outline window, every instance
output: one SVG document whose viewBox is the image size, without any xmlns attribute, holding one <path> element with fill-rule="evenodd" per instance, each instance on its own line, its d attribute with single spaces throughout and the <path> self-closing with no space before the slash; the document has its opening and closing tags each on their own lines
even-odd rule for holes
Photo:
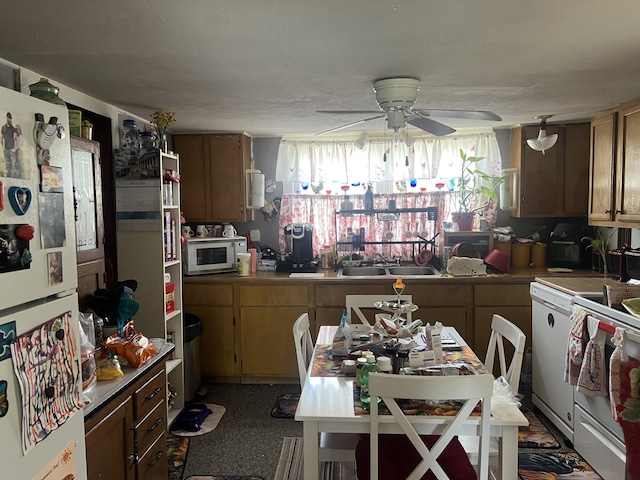
<svg viewBox="0 0 640 480">
<path fill-rule="evenodd" d="M 314 246 L 317 251 L 324 245 L 332 245 L 346 233 L 347 228 L 364 228 L 366 241 L 380 241 L 390 236 L 393 241 L 417 241 L 416 233 L 427 233 L 429 239 L 442 230 L 443 222 L 448 221 L 450 212 L 456 209 L 449 192 L 455 187 L 460 164 L 460 150 L 486 159 L 477 167 L 496 176 L 500 175 L 501 159 L 495 134 L 491 131 L 464 135 L 416 138 L 412 146 L 408 147 L 400 140 L 375 139 L 366 141 L 363 149 L 356 148 L 351 140 L 308 141 L 283 139 L 279 148 L 275 179 L 284 182 L 285 188 L 280 215 L 280 233 L 287 223 L 311 223 L 314 227 Z M 389 200 L 395 200 L 398 208 L 418 208 L 437 207 L 439 216 L 430 222 L 423 213 L 404 214 L 399 220 L 381 220 L 375 216 L 360 216 L 352 218 L 335 215 L 348 195 L 354 209 L 363 209 L 363 196 L 368 182 L 374 185 L 374 203 L 376 209 L 386 209 Z M 414 253 L 415 244 L 391 244 L 367 245 L 365 249 L 367 257 L 379 252 L 386 257 L 399 256 L 409 261 Z M 497 205 L 490 205 L 481 212 L 491 225 L 495 223 Z M 281 232 L 280 248 L 285 247 Z"/>
</svg>

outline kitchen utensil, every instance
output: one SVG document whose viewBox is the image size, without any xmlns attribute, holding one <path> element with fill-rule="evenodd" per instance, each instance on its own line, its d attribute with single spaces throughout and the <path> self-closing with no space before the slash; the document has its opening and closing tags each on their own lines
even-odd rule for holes
<svg viewBox="0 0 640 480">
<path fill-rule="evenodd" d="M 509 269 L 510 260 L 510 256 L 503 252 L 497 249 L 493 249 L 484 259 L 485 263 L 501 273 L 507 273 Z"/>
<path fill-rule="evenodd" d="M 405 238 L 410 238 L 413 234 L 413 232 L 411 230 L 411 222 L 409 221 L 406 222 L 407 229 L 405 233 Z"/>
<path fill-rule="evenodd" d="M 425 237 L 429 234 L 428 233 L 426 229 L 426 223 L 423 219 L 422 224 L 422 230 L 420 234 L 421 237 Z"/>
<path fill-rule="evenodd" d="M 389 241 L 391 241 L 393 237 L 393 233 L 391 230 L 390 225 L 390 221 L 387 221 L 386 224 L 386 230 L 384 234 L 384 238 Z"/>
<path fill-rule="evenodd" d="M 416 220 L 416 224 L 415 229 L 412 236 L 417 237 L 420 235 L 419 228 L 419 220 Z"/>
</svg>

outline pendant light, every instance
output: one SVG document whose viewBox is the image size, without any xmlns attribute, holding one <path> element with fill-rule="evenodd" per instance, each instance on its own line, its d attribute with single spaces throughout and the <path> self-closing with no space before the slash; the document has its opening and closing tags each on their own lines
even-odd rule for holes
<svg viewBox="0 0 640 480">
<path fill-rule="evenodd" d="M 534 118 L 541 120 L 539 133 L 537 139 L 528 139 L 527 143 L 532 150 L 540 151 L 544 156 L 545 151 L 553 147 L 557 141 L 558 137 L 558 134 L 546 135 L 546 120 L 553 115 L 541 115 Z"/>
</svg>

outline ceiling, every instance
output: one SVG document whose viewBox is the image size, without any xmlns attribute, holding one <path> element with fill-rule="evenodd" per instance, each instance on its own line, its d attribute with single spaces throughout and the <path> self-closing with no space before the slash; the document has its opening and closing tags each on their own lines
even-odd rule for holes
<svg viewBox="0 0 640 480">
<path fill-rule="evenodd" d="M 536 122 L 535 115 L 554 114 L 549 123 L 588 119 L 596 113 L 640 98 L 640 1 L 567 0 L 563 1 L 463 0 L 117 0 L 98 2 L 75 0 L 45 3 L 33 0 L 4 4 L 0 32 L 0 57 L 143 118 L 157 109 L 175 111 L 177 120 L 171 131 L 247 132 L 255 136 L 302 135 L 315 133 L 371 116 L 359 114 L 320 114 L 316 110 L 377 110 L 372 80 L 393 76 L 414 76 L 422 81 L 415 108 L 490 110 L 504 119 L 500 122 L 436 119 L 455 128 L 502 127 Z M 382 132 L 386 125 L 381 118 L 339 132 L 354 135 L 366 130 Z"/>
</svg>

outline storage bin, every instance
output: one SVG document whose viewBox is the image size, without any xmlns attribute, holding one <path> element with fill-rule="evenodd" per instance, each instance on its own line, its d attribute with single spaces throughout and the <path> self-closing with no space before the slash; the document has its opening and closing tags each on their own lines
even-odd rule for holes
<svg viewBox="0 0 640 480">
<path fill-rule="evenodd" d="M 513 243 L 511 247 L 511 265 L 515 267 L 525 267 L 529 266 L 530 260 L 531 248 L 531 244 L 525 243 Z"/>
<path fill-rule="evenodd" d="M 542 243 L 538 243 L 531 246 L 531 251 L 530 255 L 532 266 L 539 267 L 546 265 L 547 245 Z"/>
</svg>

